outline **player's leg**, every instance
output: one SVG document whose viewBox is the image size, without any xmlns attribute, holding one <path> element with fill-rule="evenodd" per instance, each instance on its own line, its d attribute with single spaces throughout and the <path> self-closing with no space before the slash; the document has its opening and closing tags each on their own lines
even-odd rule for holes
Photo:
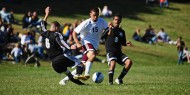
<svg viewBox="0 0 190 95">
<path fill-rule="evenodd" d="M 121 59 L 122 63 L 124 63 L 124 67 L 122 71 L 121 72 L 121 73 L 117 79 L 114 81 L 118 84 L 123 84 L 123 79 L 126 74 L 127 74 L 131 67 L 133 63 L 131 59 L 129 59 L 126 55 L 122 54 Z M 119 61 L 118 63 L 120 63 Z"/>
<path fill-rule="evenodd" d="M 85 71 L 84 76 L 81 77 L 81 79 L 86 80 L 90 78 L 90 71 L 92 64 L 93 61 L 96 56 L 96 51 L 92 44 L 89 43 L 83 46 L 83 51 L 85 51 L 83 57 L 82 56 L 82 61 L 85 66 Z M 80 80 L 80 77 L 79 78 Z"/>
<path fill-rule="evenodd" d="M 113 83 L 114 70 L 116 65 L 116 61 L 117 59 L 114 55 L 113 53 L 109 53 L 108 52 L 107 57 L 109 68 L 108 74 L 109 80 L 109 84 L 112 85 Z"/>
<path fill-rule="evenodd" d="M 84 76 L 90 76 L 90 71 L 92 64 L 93 61 L 96 56 L 96 54 L 94 50 L 90 50 L 92 51 L 88 51 L 86 55 L 87 55 L 88 59 L 85 63 L 85 71 Z"/>
<path fill-rule="evenodd" d="M 116 65 L 116 61 L 115 60 L 111 60 L 110 63 L 108 74 L 109 78 L 109 84 L 112 85 L 113 83 L 114 70 Z"/>
<path fill-rule="evenodd" d="M 58 56 L 52 60 L 52 66 L 54 70 L 58 73 L 63 73 L 68 76 L 69 80 L 70 80 L 75 83 L 79 85 L 83 85 L 85 83 L 82 83 L 82 82 L 78 80 L 73 78 L 73 76 L 69 70 L 68 71 L 67 67 L 70 67 L 74 65 L 75 63 L 75 62 L 69 59 L 63 55 L 59 55 L 61 56 Z"/>
</svg>

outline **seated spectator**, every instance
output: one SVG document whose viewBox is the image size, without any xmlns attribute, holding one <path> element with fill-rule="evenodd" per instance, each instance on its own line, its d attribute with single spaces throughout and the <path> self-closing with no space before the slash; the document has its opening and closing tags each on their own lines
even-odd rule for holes
<svg viewBox="0 0 190 95">
<path fill-rule="evenodd" d="M 148 29 L 146 29 L 145 33 L 142 38 L 142 41 L 146 43 L 152 44 L 152 39 L 155 35 L 154 29 L 153 29 L 151 25 L 149 25 Z"/>
<path fill-rule="evenodd" d="M 170 40 L 170 38 L 164 30 L 164 28 L 161 28 L 161 29 L 156 36 L 152 38 L 152 41 L 155 42 L 169 42 Z"/>
<path fill-rule="evenodd" d="M 6 33 L 6 29 L 5 25 L 1 19 L 0 20 L 0 31 L 3 31 L 1 32 Z"/>
<path fill-rule="evenodd" d="M 17 63 L 21 61 L 22 51 L 17 43 L 16 45 L 15 43 L 15 46 L 11 52 L 11 54 L 13 57 L 15 62 Z"/>
<path fill-rule="evenodd" d="M 26 65 L 29 63 L 35 63 L 35 65 L 33 66 L 38 67 L 40 66 L 39 58 L 38 60 L 37 56 L 38 50 L 37 52 L 38 48 L 38 45 L 36 44 L 31 40 L 29 44 L 28 44 L 26 48 L 28 49 L 26 49 L 27 51 L 28 56 L 25 62 L 25 66 Z"/>
<path fill-rule="evenodd" d="M 30 11 L 26 12 L 28 13 L 25 13 L 24 17 L 22 19 L 22 27 L 25 31 L 27 29 L 30 24 L 31 20 L 31 17 L 32 15 Z"/>
<path fill-rule="evenodd" d="M 30 25 L 27 27 L 32 28 L 34 27 L 35 28 L 35 32 L 38 32 L 39 33 L 40 24 L 42 20 L 42 19 L 39 18 L 38 15 L 37 11 L 34 11 L 31 18 Z"/>
<path fill-rule="evenodd" d="M 189 52 L 187 47 L 185 47 L 183 52 L 184 52 L 183 56 L 183 60 L 188 62 L 189 64 L 190 62 L 190 50 Z"/>
<path fill-rule="evenodd" d="M 1 18 L 3 22 L 11 23 L 15 23 L 14 22 L 13 10 L 11 13 L 8 13 L 6 10 L 6 6 L 5 8 L 4 6 L 0 12 Z"/>
<path fill-rule="evenodd" d="M 132 38 L 137 41 L 142 41 L 140 33 L 140 29 L 139 28 L 137 29 L 136 30 L 134 33 Z"/>
<path fill-rule="evenodd" d="M 113 11 L 109 10 L 108 6 L 105 5 L 102 11 L 102 15 L 106 17 L 108 17 L 112 16 L 112 12 Z"/>
</svg>

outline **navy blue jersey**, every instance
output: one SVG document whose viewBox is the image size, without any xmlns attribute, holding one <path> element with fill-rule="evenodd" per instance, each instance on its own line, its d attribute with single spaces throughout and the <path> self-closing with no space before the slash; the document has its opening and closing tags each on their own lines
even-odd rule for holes
<svg viewBox="0 0 190 95">
<path fill-rule="evenodd" d="M 119 28 L 113 28 L 111 31 L 110 35 L 107 36 L 106 42 L 105 45 L 107 54 L 109 52 L 121 52 L 122 45 L 125 46 L 126 46 L 126 42 L 125 31 L 123 29 Z"/>
</svg>

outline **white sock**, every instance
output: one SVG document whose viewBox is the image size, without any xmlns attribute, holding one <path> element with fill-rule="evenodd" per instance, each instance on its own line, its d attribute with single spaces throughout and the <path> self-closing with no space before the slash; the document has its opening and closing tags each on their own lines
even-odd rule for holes
<svg viewBox="0 0 190 95">
<path fill-rule="evenodd" d="M 69 79 L 69 77 L 67 75 L 66 77 L 61 80 L 68 81 Z M 71 74 L 74 75 L 76 74 L 76 69 L 72 71 Z"/>
<path fill-rule="evenodd" d="M 91 67 L 92 66 L 92 62 L 86 62 L 85 65 L 85 74 L 83 75 L 88 76 L 89 76 Z"/>
</svg>

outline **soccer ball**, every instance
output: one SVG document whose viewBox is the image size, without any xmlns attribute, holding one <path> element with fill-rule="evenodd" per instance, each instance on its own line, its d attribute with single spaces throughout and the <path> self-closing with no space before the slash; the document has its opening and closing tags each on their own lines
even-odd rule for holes
<svg viewBox="0 0 190 95">
<path fill-rule="evenodd" d="M 104 75 L 100 72 L 95 72 L 92 77 L 93 82 L 97 83 L 101 83 L 104 79 Z"/>
</svg>

